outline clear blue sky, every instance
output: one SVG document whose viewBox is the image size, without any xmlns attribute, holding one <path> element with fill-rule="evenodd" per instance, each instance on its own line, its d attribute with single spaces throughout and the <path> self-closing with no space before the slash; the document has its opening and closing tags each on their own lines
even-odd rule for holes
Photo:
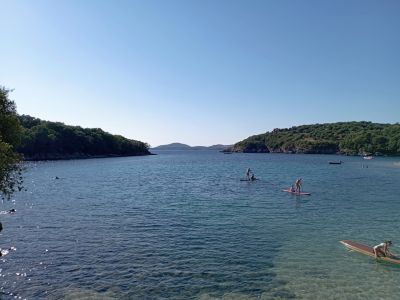
<svg viewBox="0 0 400 300">
<path fill-rule="evenodd" d="M 193 145 L 230 144 L 254 134 L 265 132 L 277 127 L 290 127 L 295 125 L 355 120 L 391 123 L 400 122 L 400 1 L 337 0 L 295 1 L 290 0 L 235 1 L 231 0 L 133 1 L 28 1 L 0 0 L 0 85 L 15 89 L 11 97 L 17 104 L 19 113 L 85 127 L 100 127 L 107 131 L 147 142 L 153 146 L 177 141 Z"/>
</svg>

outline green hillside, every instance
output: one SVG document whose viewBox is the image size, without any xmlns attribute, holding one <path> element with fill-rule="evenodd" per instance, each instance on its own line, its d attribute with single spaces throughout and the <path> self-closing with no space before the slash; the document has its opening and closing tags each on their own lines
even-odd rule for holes
<svg viewBox="0 0 400 300">
<path fill-rule="evenodd" d="M 98 128 L 93 129 L 83 128 L 76 126 L 69 126 L 59 122 L 44 121 L 27 115 L 23 115 L 19 117 L 23 130 L 22 139 L 18 151 L 24 155 L 25 159 L 32 160 L 62 159 L 100 157 L 117 156 L 150 155 L 148 144 L 138 141 L 128 139 L 118 135 L 113 135 Z"/>
<path fill-rule="evenodd" d="M 237 143 L 224 151 L 255 153 L 266 153 L 270 152 L 279 153 L 299 153 L 322 154 L 330 154 L 363 155 L 367 154 L 380 155 L 400 155 L 400 124 L 382 124 L 367 122 L 339 122 L 337 123 L 330 123 L 298 126 L 287 129 L 277 129 L 263 134 L 255 135 Z"/>
</svg>

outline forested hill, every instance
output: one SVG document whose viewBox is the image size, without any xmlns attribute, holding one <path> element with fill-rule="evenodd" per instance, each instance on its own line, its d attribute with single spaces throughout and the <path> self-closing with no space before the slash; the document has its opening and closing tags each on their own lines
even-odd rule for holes
<svg viewBox="0 0 400 300">
<path fill-rule="evenodd" d="M 30 160 L 64 159 L 79 158 L 144 155 L 150 155 L 148 144 L 138 141 L 128 139 L 118 135 L 113 135 L 98 128 L 92 129 L 82 128 L 78 126 L 70 126 L 57 122 L 44 121 L 27 115 L 18 116 L 23 129 L 22 139 L 18 151 L 24 155 L 25 159 Z"/>
<path fill-rule="evenodd" d="M 225 149 L 226 148 L 231 147 L 231 145 L 224 145 L 220 144 L 209 146 L 190 146 L 186 144 L 178 143 L 172 143 L 170 144 L 162 145 L 152 148 L 152 150 L 215 150 L 220 151 Z"/>
<path fill-rule="evenodd" d="M 275 129 L 271 132 L 267 132 L 263 134 L 255 135 L 237 143 L 224 151 L 256 153 L 265 153 L 269 152 L 284 153 L 336 154 L 335 153 L 350 155 L 364 155 L 368 154 L 379 155 L 400 155 L 400 124 L 382 124 L 367 122 L 341 122 L 333 123 L 297 126 L 287 129 Z"/>
</svg>

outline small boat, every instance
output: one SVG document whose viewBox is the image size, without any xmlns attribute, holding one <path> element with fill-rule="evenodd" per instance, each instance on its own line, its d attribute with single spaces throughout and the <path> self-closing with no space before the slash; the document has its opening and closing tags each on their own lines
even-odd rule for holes
<svg viewBox="0 0 400 300">
<path fill-rule="evenodd" d="M 347 248 L 365 255 L 375 258 L 375 255 L 372 247 L 359 243 L 349 240 L 343 240 L 339 242 L 341 243 Z M 395 264 L 400 264 L 400 258 L 397 256 L 391 256 L 389 257 L 378 257 L 377 260 L 379 261 L 383 261 Z"/>
<path fill-rule="evenodd" d="M 327 163 L 332 164 L 336 164 L 334 165 L 338 164 L 342 164 L 342 161 L 330 161 Z"/>
<path fill-rule="evenodd" d="M 373 156 L 363 156 L 363 159 L 368 160 L 374 159 L 373 158 Z"/>
</svg>

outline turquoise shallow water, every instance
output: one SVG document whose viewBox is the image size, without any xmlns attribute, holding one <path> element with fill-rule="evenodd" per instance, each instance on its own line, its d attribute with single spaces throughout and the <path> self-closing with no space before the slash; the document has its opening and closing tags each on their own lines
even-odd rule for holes
<svg viewBox="0 0 400 300">
<path fill-rule="evenodd" d="M 371 161 L 364 161 L 358 157 L 323 156 L 315 155 L 245 154 L 224 155 L 213 151 L 165 152 L 156 156 L 27 163 L 25 182 L 27 191 L 16 194 L 12 201 L 3 203 L 3 209 L 17 208 L 16 214 L 0 214 L 4 229 L 0 236 L 1 247 L 17 247 L 0 261 L 0 299 L 126 299 L 397 299 L 400 294 L 400 268 L 376 262 L 372 259 L 344 249 L 339 240 L 350 239 L 372 245 L 386 239 L 394 240 L 393 252 L 400 252 L 399 216 L 400 208 L 400 171 L 399 158 L 377 158 Z M 305 191 L 313 192 L 310 197 L 297 197 L 280 191 L 292 183 L 297 177 L 303 177 Z M 240 181 L 247 167 L 251 167 L 261 180 L 252 183 Z M 343 160 L 343 165 L 329 165 L 327 160 Z"/>
</svg>

